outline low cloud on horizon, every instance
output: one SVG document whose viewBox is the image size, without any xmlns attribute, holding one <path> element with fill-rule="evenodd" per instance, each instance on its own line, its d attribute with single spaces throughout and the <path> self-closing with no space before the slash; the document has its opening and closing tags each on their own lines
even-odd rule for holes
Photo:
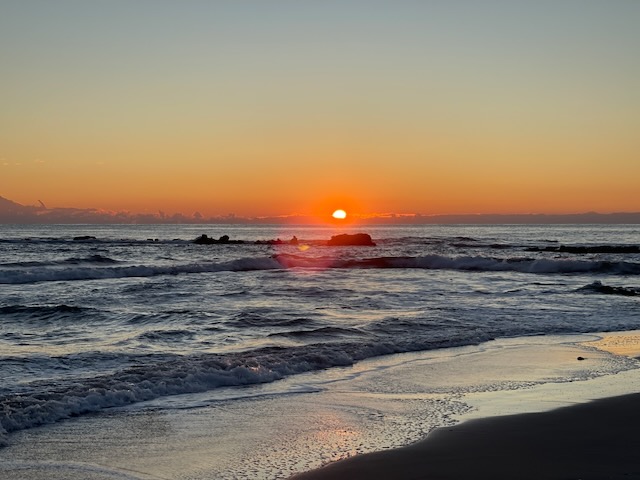
<svg viewBox="0 0 640 480">
<path fill-rule="evenodd" d="M 305 215 L 289 215 L 266 217 L 240 217 L 232 214 L 224 216 L 206 217 L 198 212 L 188 215 L 182 213 L 166 214 L 161 211 L 154 213 L 135 213 L 124 211 L 115 212 L 93 208 L 82 209 L 69 207 L 59 208 L 48 208 L 39 200 L 40 206 L 26 206 L 0 196 L 0 224 L 247 224 L 317 224 L 323 222 L 316 217 Z M 629 212 L 607 213 L 588 212 L 576 214 L 476 214 L 430 215 L 394 213 L 373 214 L 356 218 L 357 223 L 364 224 L 551 224 L 589 224 L 593 223 L 608 224 L 640 224 L 640 212 Z"/>
</svg>

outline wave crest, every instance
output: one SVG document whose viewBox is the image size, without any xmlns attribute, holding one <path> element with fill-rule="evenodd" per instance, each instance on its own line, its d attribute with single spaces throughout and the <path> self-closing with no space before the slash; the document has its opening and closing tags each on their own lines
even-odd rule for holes
<svg viewBox="0 0 640 480">
<path fill-rule="evenodd" d="M 233 271 L 237 272 L 293 268 L 308 269 L 419 269 L 475 271 L 511 271 L 535 274 L 562 274 L 585 273 L 629 275 L 640 275 L 640 263 L 617 261 L 572 260 L 564 259 L 500 258 L 477 256 L 451 257 L 439 255 L 432 255 L 412 257 L 380 257 L 351 259 L 328 257 L 309 257 L 287 254 L 279 254 L 269 257 L 249 257 L 221 263 L 207 263 L 160 266 L 137 265 L 133 266 L 82 266 L 72 266 L 61 268 L 44 268 L 0 269 L 0 284 L 16 284 L 57 281 L 89 280 L 186 274 L 208 273 L 224 271 Z"/>
</svg>

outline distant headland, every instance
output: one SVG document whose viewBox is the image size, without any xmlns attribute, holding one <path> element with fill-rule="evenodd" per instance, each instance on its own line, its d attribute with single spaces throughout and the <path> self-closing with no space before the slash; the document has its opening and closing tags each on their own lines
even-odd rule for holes
<svg viewBox="0 0 640 480">
<path fill-rule="evenodd" d="M 156 213 L 135 213 L 124 211 L 114 212 L 97 209 L 61 208 L 47 208 L 43 202 L 33 206 L 25 206 L 0 196 L 0 224 L 231 224 L 250 224 L 261 225 L 284 224 L 316 224 L 321 223 L 317 217 L 301 215 L 296 215 L 265 217 L 243 217 L 231 215 L 215 217 L 206 217 L 197 212 L 190 215 L 179 213 L 168 215 L 160 211 Z M 354 218 L 358 225 L 368 225 L 478 224 L 640 224 L 640 212 L 629 212 L 607 213 L 587 212 L 568 214 L 460 214 L 446 215 L 404 214 L 383 214 L 368 216 L 364 218 Z"/>
</svg>

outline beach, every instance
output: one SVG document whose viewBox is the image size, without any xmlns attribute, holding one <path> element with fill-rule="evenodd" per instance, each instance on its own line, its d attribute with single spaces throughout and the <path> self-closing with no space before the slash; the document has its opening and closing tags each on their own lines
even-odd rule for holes
<svg viewBox="0 0 640 480">
<path fill-rule="evenodd" d="M 403 448 L 353 457 L 304 474 L 293 476 L 295 480 L 350 479 L 487 479 L 635 479 L 640 478 L 640 437 L 637 432 L 640 425 L 640 393 L 598 398 L 604 395 L 640 388 L 640 377 L 633 371 L 619 378 L 601 378 L 581 384 L 546 384 L 504 399 L 504 394 L 491 393 L 477 396 L 480 407 L 474 414 L 495 415 L 487 418 L 474 418 L 453 427 L 444 427 L 431 432 L 425 440 Z M 609 334 L 590 344 L 613 353 L 637 357 L 640 353 L 637 333 Z M 563 400 L 574 404 L 540 412 L 500 415 L 500 411 L 535 410 Z"/>
<path fill-rule="evenodd" d="M 546 412 L 473 420 L 455 427 L 438 429 L 425 440 L 405 448 L 355 457 L 294 478 L 299 480 L 342 479 L 512 479 L 635 479 L 640 478 L 640 438 L 638 434 L 640 423 L 640 393 L 605 399 Z"/>
<path fill-rule="evenodd" d="M 371 478 L 637 478 L 638 435 L 640 376 L 635 351 L 640 331 L 612 334 L 519 338 L 490 342 L 477 347 L 463 347 L 435 352 L 409 353 L 370 360 L 338 371 L 332 369 L 261 387 L 250 387 L 241 401 L 231 392 L 174 398 L 177 408 L 173 409 L 165 401 L 155 409 L 152 401 L 136 410 L 122 409 L 14 433 L 8 446 L 0 450 L 0 471 L 4 479 L 141 479 L 282 478 L 310 479 Z M 627 349 L 631 356 L 612 352 L 618 347 Z"/>
</svg>

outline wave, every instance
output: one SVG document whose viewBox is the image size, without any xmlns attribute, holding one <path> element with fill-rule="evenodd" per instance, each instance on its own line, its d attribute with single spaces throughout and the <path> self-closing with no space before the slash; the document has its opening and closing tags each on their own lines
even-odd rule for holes
<svg viewBox="0 0 640 480">
<path fill-rule="evenodd" d="M 315 325 L 315 320 L 311 318 L 299 317 L 289 318 L 278 315 L 272 316 L 258 309 L 253 309 L 249 310 L 243 309 L 225 321 L 225 325 L 234 328 L 257 328 L 270 327 L 291 328 Z"/>
<path fill-rule="evenodd" d="M 509 271 L 538 274 L 587 273 L 598 273 L 632 275 L 640 274 L 640 263 L 617 261 L 619 262 L 603 261 L 569 260 L 518 258 L 500 258 L 476 256 L 450 257 L 439 255 L 431 255 L 415 257 L 384 257 L 357 259 L 309 258 L 292 255 L 282 254 L 276 256 L 282 265 L 288 268 L 393 268 L 401 269 L 406 268 L 436 270 L 489 271 Z"/>
<path fill-rule="evenodd" d="M 596 253 L 607 254 L 635 254 L 640 253 L 640 246 L 636 245 L 599 245 L 583 246 L 559 245 L 561 246 L 531 247 L 527 248 L 527 251 L 537 251 L 582 254 L 592 254 Z"/>
<path fill-rule="evenodd" d="M 263 258 L 246 258 L 220 263 L 208 263 L 175 265 L 169 266 L 145 265 L 99 267 L 85 267 L 81 266 L 65 268 L 30 268 L 18 270 L 14 269 L 0 269 L 0 284 L 21 284 L 54 281 L 68 281 L 108 279 L 134 277 L 150 277 L 164 275 L 190 274 L 223 271 L 243 271 L 277 269 L 283 268 L 281 264 L 271 257 Z"/>
<path fill-rule="evenodd" d="M 44 380 L 21 385 L 18 392 L 0 395 L 0 445 L 6 444 L 8 433 L 56 422 L 75 416 L 98 412 L 106 408 L 121 407 L 166 396 L 204 392 L 222 387 L 240 386 L 272 382 L 288 376 L 334 367 L 349 366 L 363 359 L 390 354 L 479 344 L 506 333 L 498 329 L 483 332 L 475 328 L 461 329 L 457 335 L 434 332 L 432 328 L 426 328 L 425 333 L 406 336 L 407 327 L 415 328 L 414 324 L 395 318 L 389 318 L 379 323 L 374 330 L 362 331 L 332 327 L 288 332 L 292 337 L 331 337 L 334 341 L 296 346 L 273 346 L 250 351 L 221 354 L 168 355 L 164 354 L 139 357 L 134 364 L 128 361 L 129 366 L 97 376 L 57 379 L 55 385 Z M 520 332 L 509 331 L 511 335 L 536 334 L 530 327 L 523 326 Z M 556 325 L 554 332 L 575 331 L 575 326 Z M 350 340 L 354 333 L 369 338 L 364 341 Z M 636 362 L 629 358 L 629 368 L 636 368 Z M 183 332 L 167 331 L 172 335 Z M 67 357 L 59 357 L 65 364 Z"/>
<path fill-rule="evenodd" d="M 272 333 L 267 336 L 272 337 L 284 337 L 296 339 L 308 339 L 319 338 L 326 341 L 329 338 L 340 338 L 352 336 L 362 336 L 363 332 L 357 329 L 349 328 L 331 327 L 327 326 L 309 330 L 296 330 Z"/>
<path fill-rule="evenodd" d="M 111 238 L 98 238 L 89 235 L 70 238 L 66 237 L 41 237 L 19 238 L 0 238 L 0 244 L 11 244 L 15 245 L 26 244 L 48 244 L 52 245 L 95 244 L 105 246 L 111 245 L 120 246 L 140 245 L 152 243 L 155 244 L 190 244 L 193 240 L 181 239 L 177 238 L 173 239 L 155 239 L 150 238 L 146 239 L 124 238 L 117 239 Z"/>
<path fill-rule="evenodd" d="M 34 261 L 24 262 L 0 263 L 0 267 L 18 268 L 31 267 L 43 267 L 58 266 L 71 265 L 92 264 L 96 264 L 100 265 L 105 264 L 116 264 L 120 261 L 98 254 L 94 254 L 86 257 L 73 257 L 61 260 L 55 260 L 43 262 Z"/>
<path fill-rule="evenodd" d="M 19 284 L 52 281 L 92 280 L 134 277 L 145 277 L 227 271 L 235 272 L 292 268 L 311 269 L 409 269 L 482 271 L 509 271 L 536 274 L 563 274 L 582 273 L 636 275 L 640 274 L 640 263 L 620 261 L 599 261 L 556 259 L 513 258 L 500 258 L 477 256 L 451 257 L 439 255 L 431 255 L 415 257 L 385 257 L 363 258 L 306 257 L 288 254 L 280 254 L 268 257 L 243 258 L 227 262 L 190 264 L 166 266 L 141 265 L 131 266 L 81 266 L 65 268 L 44 268 L 0 269 L 0 284 Z"/>
<path fill-rule="evenodd" d="M 178 338 L 191 338 L 195 336 L 195 333 L 191 331 L 182 329 L 170 329 L 168 330 L 164 329 L 160 330 L 149 331 L 141 334 L 136 337 L 141 340 L 162 341 L 172 341 Z"/>
<path fill-rule="evenodd" d="M 97 254 L 86 257 L 73 257 L 65 260 L 61 263 L 70 264 L 81 264 L 85 263 L 98 264 L 115 264 L 120 262 L 116 260 L 105 256 Z"/>
<path fill-rule="evenodd" d="M 634 287 L 628 287 L 612 286 L 606 285 L 599 281 L 594 281 L 594 282 L 579 289 L 580 291 L 584 291 L 594 293 L 607 294 L 611 295 L 634 296 L 640 296 L 640 288 Z"/>
<path fill-rule="evenodd" d="M 150 360 L 144 364 L 126 368 L 116 373 L 87 378 L 74 378 L 64 384 L 48 385 L 42 383 L 22 388 L 19 393 L 0 396 L 0 445 L 5 444 L 8 433 L 56 422 L 74 416 L 97 412 L 106 408 L 119 407 L 170 395 L 204 392 L 221 387 L 247 385 L 271 382 L 291 375 L 338 366 L 349 366 L 360 360 L 375 356 L 427 348 L 452 347 L 470 343 L 468 339 L 430 345 L 406 345 L 381 342 L 364 344 L 356 343 L 317 344 L 298 347 L 269 347 L 254 351 L 223 355 L 211 354 L 177 357 L 167 360 L 165 356 L 158 361 Z M 490 339 L 485 337 L 472 339 L 474 343 Z"/>
<path fill-rule="evenodd" d="M 71 319 L 76 318 L 80 315 L 84 315 L 93 309 L 84 308 L 62 304 L 60 305 L 30 306 L 20 305 L 12 305 L 0 306 L 0 315 L 7 315 L 6 319 L 9 320 L 11 316 L 18 318 L 22 321 L 30 320 L 47 321 L 57 321 L 63 319 Z"/>
</svg>

